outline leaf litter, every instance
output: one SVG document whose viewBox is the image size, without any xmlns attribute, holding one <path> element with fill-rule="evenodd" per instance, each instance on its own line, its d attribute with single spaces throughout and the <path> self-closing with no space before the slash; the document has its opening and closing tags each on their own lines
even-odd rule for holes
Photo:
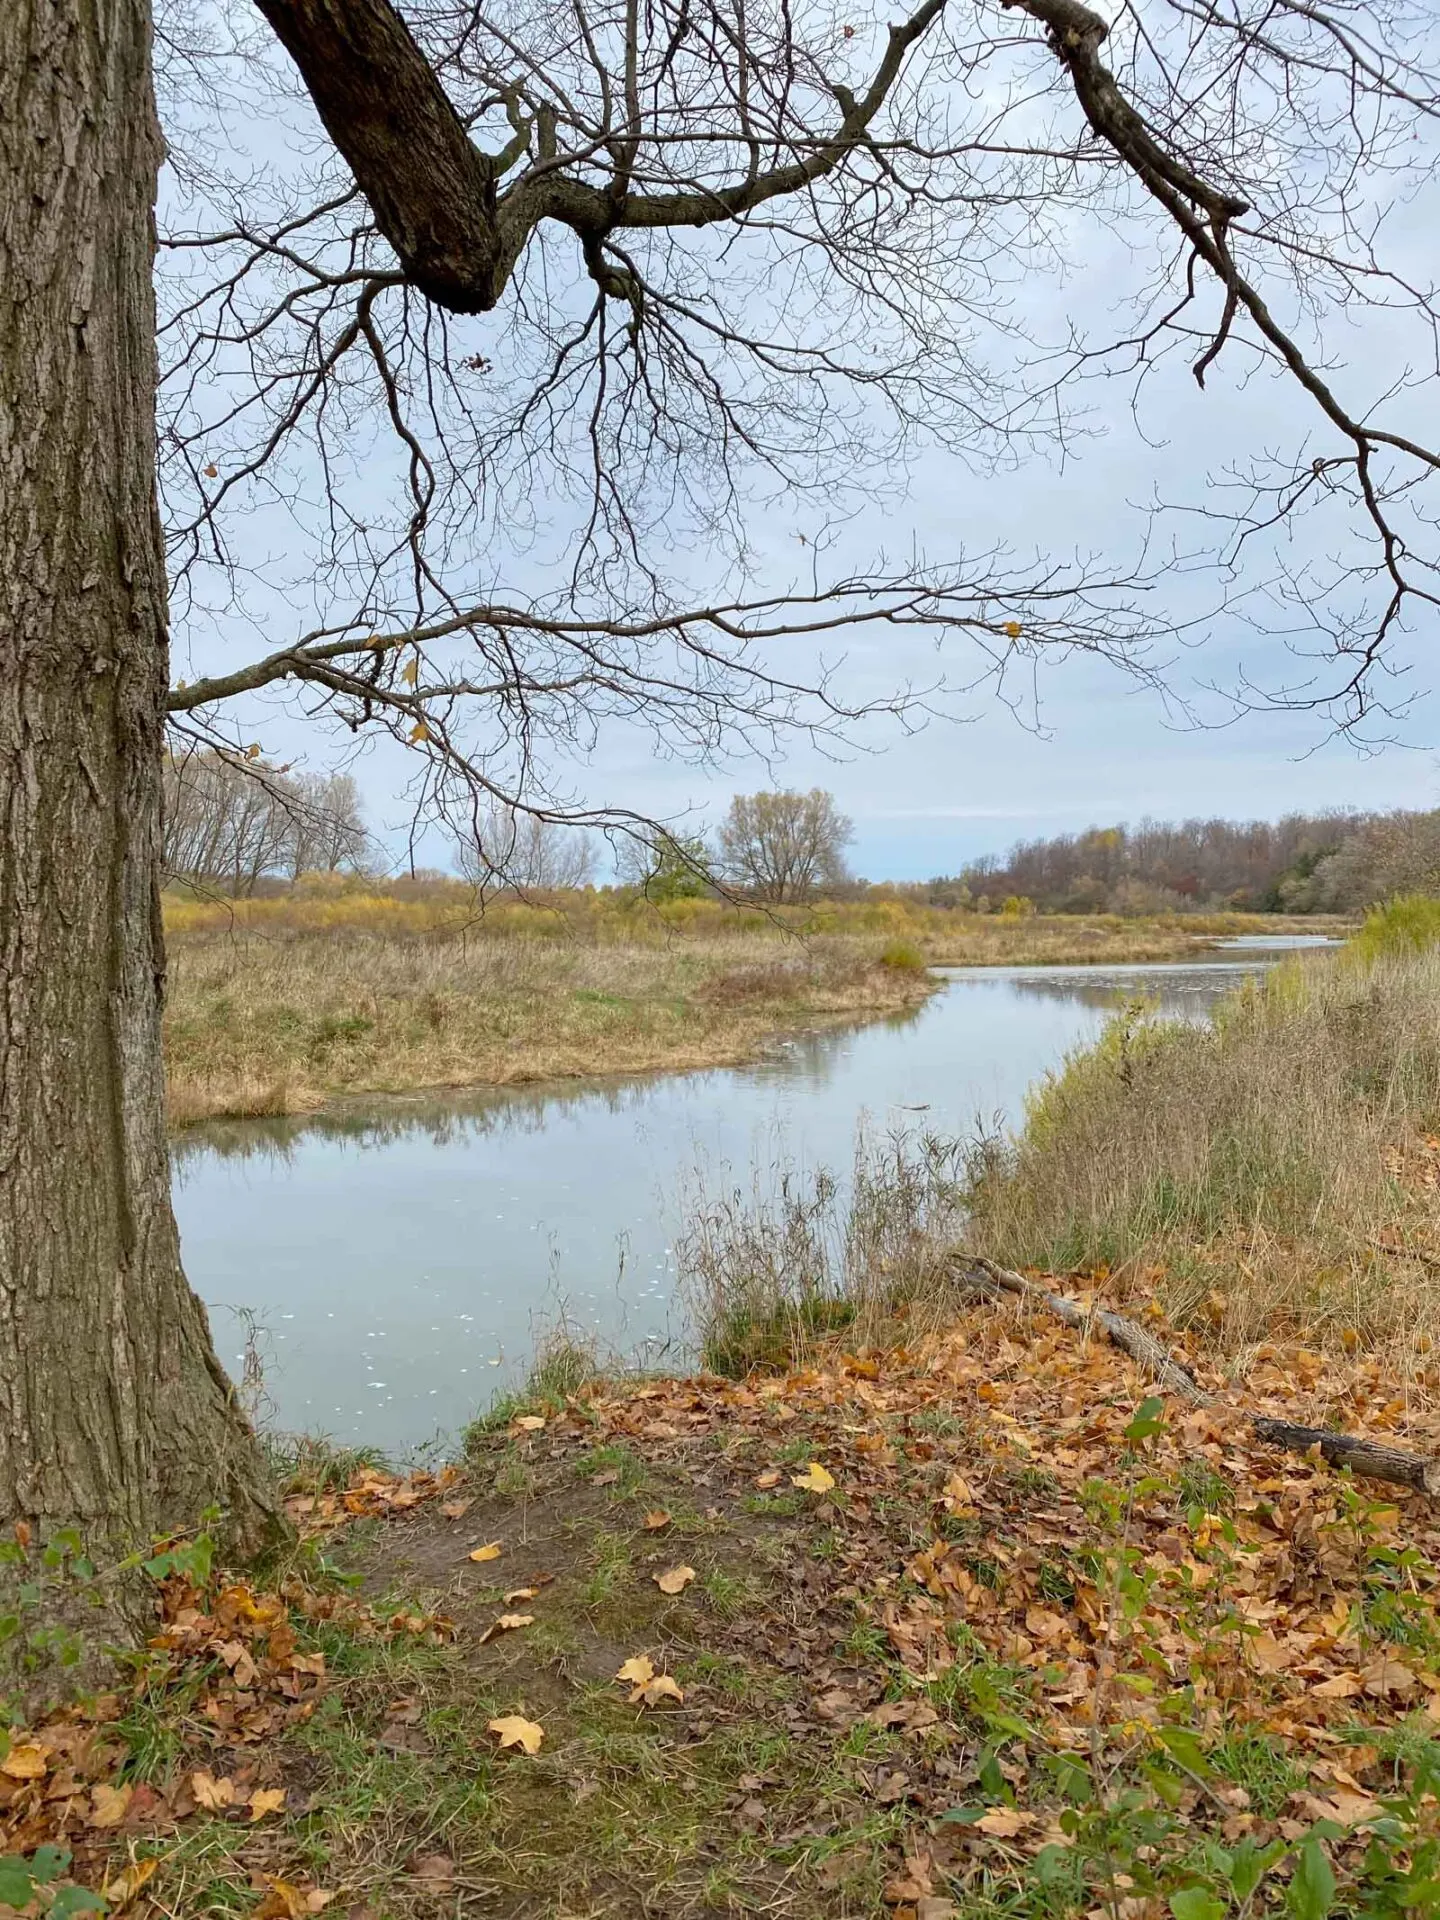
<svg viewBox="0 0 1440 1920">
<path fill-rule="evenodd" d="M 601 1674 L 688 1776 L 716 1739 L 792 1743 L 791 1761 L 737 1771 L 694 1869 L 725 1848 L 757 1911 L 874 1912 L 931 1920 L 1003 1897 L 1017 1913 L 1221 1920 L 1237 1899 L 1223 1872 L 1259 1874 L 1246 1911 L 1349 1912 L 1370 1898 L 1383 1853 L 1397 1912 L 1424 1911 L 1423 1875 L 1435 1876 L 1440 1765 L 1440 1514 L 1409 1489 L 1383 1499 L 1316 1460 L 1267 1452 L 1236 1409 L 1164 1406 L 1124 1355 L 1055 1326 L 987 1308 L 886 1352 L 828 1352 L 787 1375 L 595 1387 L 520 1433 L 560 1532 L 577 1484 L 573 1466 L 597 1448 L 623 1446 L 705 1508 L 708 1541 L 767 1574 L 747 1589 L 711 1555 L 692 1567 L 645 1561 L 660 1508 L 637 1500 L 630 1523 L 638 1554 L 617 1607 L 695 1587 L 694 1624 L 678 1643 L 662 1609 L 646 1654 L 612 1653 Z M 344 1681 L 308 1637 L 315 1630 L 433 1646 L 449 1660 L 491 1659 L 491 1637 L 520 1645 L 506 1672 L 528 1705 L 483 1721 L 498 1760 L 544 1787 L 486 1817 L 508 1819 L 504 1855 L 487 1854 L 486 1884 L 522 1884 L 527 1831 L 570 1804 L 575 1854 L 547 1862 L 576 1895 L 598 1870 L 580 1813 L 610 1806 L 621 1777 L 585 1762 L 572 1680 L 525 1651 L 526 1633 L 579 1585 L 558 1558 L 502 1598 L 540 1607 L 462 1626 L 424 1605 L 393 1612 L 292 1579 L 272 1595 L 239 1581 L 165 1582 L 149 1653 L 163 1678 L 192 1687 L 185 1725 L 205 1730 L 203 1750 L 154 1783 L 129 1774 L 120 1692 L 14 1733 L 0 1768 L 6 1848 L 73 1847 L 75 1877 L 134 1903 L 188 1821 L 218 1820 L 250 1854 L 251 1913 L 268 1920 L 324 1910 L 336 1889 L 306 1877 L 289 1826 L 316 1803 L 277 1771 L 276 1756 Z M 1246 1405 L 1436 1448 L 1436 1413 L 1361 1356 L 1342 1361 L 1275 1345 L 1250 1361 Z M 392 1482 L 370 1471 L 296 1517 L 324 1535 L 361 1516 L 393 1523 L 407 1543 L 453 1525 L 434 1494 L 453 1494 L 495 1516 L 482 1482 L 453 1472 Z M 774 1678 L 737 1704 L 718 1683 L 721 1672 Z M 1129 1887 L 1104 1889 L 1119 1849 Z M 339 1873 L 345 1903 L 371 1897 Z"/>
</svg>

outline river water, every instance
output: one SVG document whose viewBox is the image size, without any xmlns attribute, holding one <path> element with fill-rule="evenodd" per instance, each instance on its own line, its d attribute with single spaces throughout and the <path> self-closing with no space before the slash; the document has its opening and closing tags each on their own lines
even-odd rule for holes
<svg viewBox="0 0 1440 1920">
<path fill-rule="evenodd" d="M 238 1374 L 247 1315 L 253 1319 L 265 1366 L 266 1419 L 283 1430 L 320 1432 L 405 1455 L 452 1434 L 527 1369 L 536 1333 L 565 1313 L 614 1350 L 646 1358 L 685 1350 L 684 1306 L 675 1297 L 674 1244 L 687 1194 L 764 1186 L 780 1169 L 845 1171 L 861 1126 L 880 1137 L 900 1128 L 966 1137 L 1017 1121 L 1028 1086 L 1099 1030 L 1116 1005 L 1140 998 L 1170 1014 L 1198 1019 L 1241 979 L 1308 941 L 1276 938 L 1200 962 L 1168 966 L 949 969 L 944 988 L 914 1013 L 851 1029 L 797 1034 L 748 1067 L 631 1080 L 350 1101 L 319 1116 L 212 1123 L 186 1130 L 174 1144 L 175 1202 L 188 1276 L 211 1308 L 218 1349 Z"/>
</svg>

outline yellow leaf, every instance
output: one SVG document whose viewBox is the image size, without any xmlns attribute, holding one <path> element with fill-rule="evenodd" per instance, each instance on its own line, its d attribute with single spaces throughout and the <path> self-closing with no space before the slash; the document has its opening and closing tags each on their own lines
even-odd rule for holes
<svg viewBox="0 0 1440 1920">
<path fill-rule="evenodd" d="M 251 761 L 257 760 L 260 757 L 262 749 L 259 743 L 251 743 L 246 750 L 246 758 Z"/>
<path fill-rule="evenodd" d="M 93 1789 L 89 1821 L 90 1826 L 105 1828 L 116 1826 L 124 1819 L 132 1794 L 132 1789 L 126 1786 L 118 1787 L 104 1783 L 97 1783 Z"/>
<path fill-rule="evenodd" d="M 503 1600 L 508 1605 L 521 1600 L 528 1600 L 536 1598 L 541 1589 L 536 1586 L 528 1586 L 509 1590 L 503 1594 Z"/>
<path fill-rule="evenodd" d="M 503 1631 L 517 1630 L 533 1623 L 534 1616 L 529 1614 L 515 1613 L 508 1613 L 499 1617 L 497 1624 L 498 1628 Z"/>
<path fill-rule="evenodd" d="M 671 1516 L 667 1510 L 651 1510 L 646 1513 L 643 1520 L 644 1530 L 657 1530 L 667 1527 L 671 1522 Z"/>
<path fill-rule="evenodd" d="M 260 1789 L 252 1793 L 247 1804 L 252 1822 L 260 1820 L 270 1814 L 280 1812 L 285 1805 L 286 1791 L 283 1787 L 274 1789 Z"/>
<path fill-rule="evenodd" d="M 671 1699 L 678 1703 L 683 1702 L 684 1694 L 674 1679 L 667 1675 L 658 1675 L 645 1684 L 635 1686 L 629 1697 L 629 1704 L 657 1705 L 663 1699 Z"/>
<path fill-rule="evenodd" d="M 640 1685 L 647 1684 L 654 1676 L 654 1666 L 648 1655 L 642 1654 L 627 1659 L 614 1676 L 617 1681 Z"/>
<path fill-rule="evenodd" d="M 655 1583 L 663 1593 L 673 1596 L 683 1591 L 696 1577 L 695 1570 L 688 1566 L 680 1565 L 654 1576 Z"/>
<path fill-rule="evenodd" d="M 102 1888 L 103 1895 L 112 1913 L 120 1911 L 132 1902 L 161 1865 L 160 1855 L 133 1862 Z"/>
<path fill-rule="evenodd" d="M 190 1777 L 191 1790 L 198 1806 L 207 1811 L 218 1811 L 236 1804 L 236 1794 L 234 1782 L 228 1776 L 217 1779 L 206 1770 L 196 1770 Z"/>
<path fill-rule="evenodd" d="M 27 1780 L 43 1777 L 48 1767 L 48 1759 L 44 1749 L 37 1744 L 27 1743 L 13 1746 L 0 1765 L 0 1771 L 12 1779 Z"/>
<path fill-rule="evenodd" d="M 408 685 L 413 687 L 417 684 L 419 668 L 418 659 L 410 659 L 402 670 L 402 679 Z"/>
<path fill-rule="evenodd" d="M 513 1424 L 522 1431 L 531 1432 L 543 1430 L 546 1424 L 545 1417 L 533 1415 L 523 1415 L 516 1418 Z"/>
<path fill-rule="evenodd" d="M 811 1462 L 802 1474 L 791 1476 L 791 1484 L 799 1489 L 820 1493 L 830 1492 L 836 1484 L 832 1475 L 819 1463 Z"/>
<path fill-rule="evenodd" d="M 428 740 L 430 736 L 428 728 L 424 722 L 417 722 L 408 735 L 411 744 L 421 744 Z"/>
<path fill-rule="evenodd" d="M 1026 1810 L 1001 1807 L 994 1807 L 987 1812 L 974 1824 L 978 1830 L 992 1836 L 1003 1838 L 1013 1837 L 1035 1822 L 1036 1815 Z"/>
<path fill-rule="evenodd" d="M 1020 637 L 1023 629 L 1020 622 L 1012 620 L 1005 623 L 1004 630 L 1007 637 L 1014 639 Z"/>
<path fill-rule="evenodd" d="M 496 1735 L 502 1748 L 520 1747 L 526 1753 L 532 1756 L 538 1752 L 543 1740 L 543 1728 L 539 1724 L 517 1715 L 495 1717 L 488 1724 L 488 1731 Z"/>
<path fill-rule="evenodd" d="M 474 1549 L 469 1554 L 468 1558 L 473 1562 L 487 1562 L 499 1558 L 503 1547 L 499 1541 L 492 1541 Z"/>
</svg>

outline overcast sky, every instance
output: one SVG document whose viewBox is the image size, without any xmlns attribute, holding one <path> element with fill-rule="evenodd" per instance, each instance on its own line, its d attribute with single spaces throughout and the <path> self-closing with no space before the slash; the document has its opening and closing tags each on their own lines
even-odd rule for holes
<svg viewBox="0 0 1440 1920">
<path fill-rule="evenodd" d="M 992 696 L 941 700 L 942 712 L 915 734 L 876 720 L 831 756 L 800 746 L 767 765 L 741 759 L 707 770 L 658 758 L 651 739 L 616 728 L 562 778 L 576 799 L 701 824 L 717 817 L 732 793 L 771 785 L 826 786 L 855 824 L 854 868 L 872 879 L 928 877 L 1025 838 L 1148 816 L 1274 817 L 1291 810 L 1440 805 L 1430 634 L 1401 635 L 1397 654 L 1410 704 L 1392 743 L 1361 749 L 1336 737 L 1325 716 L 1263 712 L 1237 715 L 1220 692 L 1245 677 L 1269 684 L 1295 680 L 1298 668 L 1246 613 L 1218 611 L 1223 591 L 1215 575 L 1177 569 L 1156 581 L 1155 602 L 1167 618 L 1199 621 L 1184 647 L 1164 648 L 1174 703 L 1100 662 L 1041 663 L 1020 717 Z M 925 447 L 892 479 L 898 496 L 851 521 L 843 534 L 845 556 L 922 550 L 933 559 L 1005 541 L 1019 560 L 1103 553 L 1121 567 L 1140 553 L 1153 500 L 1213 501 L 1206 478 L 1251 455 L 1303 446 L 1315 423 L 1292 389 L 1268 373 L 1249 380 L 1243 351 L 1228 351 L 1201 392 L 1180 359 L 1155 372 L 1136 400 L 1127 383 L 1096 385 L 1087 392 L 1088 431 L 1064 462 L 1038 456 L 1018 471 L 987 474 Z M 386 741 L 370 747 L 305 727 L 279 698 L 253 699 L 240 716 L 269 757 L 316 767 L 345 763 L 358 775 L 372 826 L 402 861 L 408 844 L 407 755 Z M 1078 315 L 1091 325 L 1123 307 L 1127 262 L 1099 243 L 1058 279 L 1020 283 L 1021 316 L 1035 337 L 1059 340 Z M 879 640 L 857 635 L 837 673 L 836 692 L 859 701 L 901 684 L 963 683 L 972 669 L 961 648 L 938 652 L 927 639 L 892 631 Z M 176 623 L 176 672 L 189 679 L 270 646 L 306 623 L 283 593 L 260 595 L 260 634 L 213 610 Z M 1357 410 L 1365 409 L 1410 351 L 1391 323 L 1357 313 L 1332 316 L 1326 339 L 1334 385 Z M 788 513 L 769 506 L 750 531 L 761 579 L 774 587 L 803 572 L 818 521 L 813 505 Z M 1397 264 L 1426 279 L 1434 204 L 1416 203 L 1396 212 Z M 230 529 L 236 558 L 264 580 L 277 535 L 262 513 Z M 1323 558 L 1336 530 L 1316 520 L 1303 527 L 1291 559 Z M 297 137 L 278 122 L 260 142 L 271 159 Z M 1205 529 L 1180 520 L 1165 538 L 1198 549 Z M 515 591 L 538 585 L 535 557 L 515 560 Z M 444 843 L 421 835 L 419 859 L 448 865 Z M 1410 430 L 1437 409 L 1422 397 L 1405 414 Z M 686 556 L 668 556 L 683 581 Z"/>
</svg>

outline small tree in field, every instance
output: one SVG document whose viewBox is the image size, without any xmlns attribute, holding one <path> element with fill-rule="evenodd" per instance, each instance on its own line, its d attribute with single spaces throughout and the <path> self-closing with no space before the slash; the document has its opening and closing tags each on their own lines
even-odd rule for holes
<svg viewBox="0 0 1440 1920">
<path fill-rule="evenodd" d="M 805 793 L 789 791 L 765 792 L 734 798 L 718 831 L 719 865 L 727 881 L 737 889 L 772 904 L 802 902 L 848 878 L 844 853 L 854 834 L 851 822 L 837 810 L 832 795 L 818 788 Z"/>
<path fill-rule="evenodd" d="M 951 551 L 897 567 L 856 556 L 856 535 L 810 537 L 892 486 L 917 444 L 989 468 L 1067 443 L 1066 399 L 1074 384 L 1186 364 L 1200 383 L 1272 377 L 1300 419 L 1257 411 L 1270 452 L 1231 443 L 1196 522 L 1227 593 L 1250 592 L 1309 659 L 1278 695 L 1358 725 L 1378 698 L 1393 638 L 1440 606 L 1440 451 L 1421 439 L 1439 310 L 1423 270 L 1381 251 L 1422 224 L 1381 217 L 1431 181 L 1440 67 L 1430 0 L 1128 0 L 1111 25 L 1079 0 L 904 0 L 892 21 L 876 2 L 421 0 L 170 0 L 157 38 L 151 0 L 5 0 L 0 6 L 0 1519 L 126 1540 L 223 1502 L 233 1536 L 254 1541 L 274 1522 L 274 1492 L 182 1272 L 170 1201 L 159 1027 L 165 963 L 158 905 L 164 736 L 248 754 L 227 702 L 262 693 L 352 737 L 377 730 L 414 749 L 419 804 L 468 818 L 492 804 L 646 837 L 655 824 L 622 807 L 555 804 L 553 762 L 585 765 L 610 729 L 632 756 L 703 759 L 943 698 L 901 690 L 846 702 L 821 660 L 823 636 L 920 630 L 945 643 L 965 691 L 1075 651 L 1149 674 L 1170 570 L 1138 571 L 1117 502 L 1114 553 L 1082 564 L 1044 550 Z M 755 590 L 750 526 L 808 501 L 801 567 Z M 171 687 L 171 610 L 181 633 L 270 636 Z M 1384 314 L 1384 349 L 1346 371 L 1326 334 L 1371 305 Z M 1055 274 L 1060 333 L 1030 342 L 1015 310 L 1021 282 Z M 158 44 L 172 167 L 155 261 L 161 137 L 153 84 Z M 1304 568 L 1288 535 L 1306 511 L 1322 522 Z M 1084 326 L 1071 296 L 1084 279 L 1100 318 Z"/>
</svg>

